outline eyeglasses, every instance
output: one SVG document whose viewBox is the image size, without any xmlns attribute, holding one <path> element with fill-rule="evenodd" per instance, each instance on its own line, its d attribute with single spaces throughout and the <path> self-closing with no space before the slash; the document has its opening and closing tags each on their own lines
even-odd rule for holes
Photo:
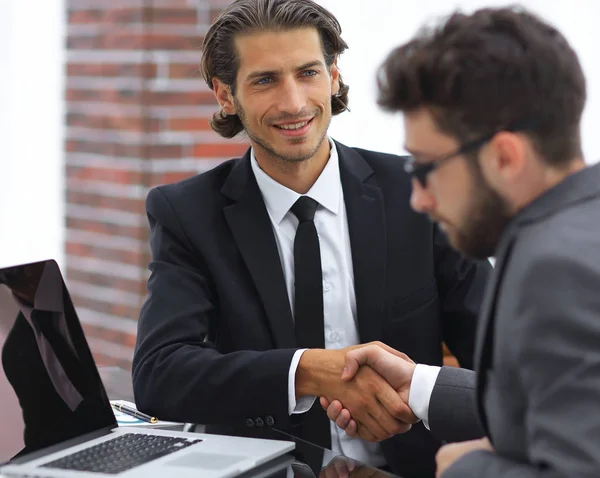
<svg viewBox="0 0 600 478">
<path fill-rule="evenodd" d="M 525 120 L 514 123 L 511 127 L 497 129 L 492 133 L 490 133 L 475 140 L 462 145 L 455 151 L 447 155 L 436 157 L 431 161 L 424 163 L 417 163 L 415 157 L 409 157 L 404 166 L 405 171 L 409 174 L 411 178 L 415 178 L 423 188 L 427 188 L 427 178 L 430 173 L 452 158 L 458 157 L 465 154 L 471 153 L 476 151 L 492 140 L 495 135 L 502 131 L 515 132 L 534 129 L 536 122 L 532 120 Z"/>
</svg>

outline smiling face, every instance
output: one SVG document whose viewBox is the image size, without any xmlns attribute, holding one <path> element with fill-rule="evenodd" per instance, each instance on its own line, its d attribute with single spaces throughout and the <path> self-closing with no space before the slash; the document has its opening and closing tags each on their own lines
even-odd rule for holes
<svg viewBox="0 0 600 478">
<path fill-rule="evenodd" d="M 330 147 L 325 139 L 331 119 L 331 96 L 339 91 L 338 71 L 335 64 L 328 69 L 325 63 L 320 36 L 315 28 L 303 28 L 286 31 L 264 31 L 236 37 L 235 44 L 239 60 L 239 68 L 236 81 L 235 96 L 216 79 L 214 84 L 217 97 L 226 113 L 238 115 L 254 148 L 257 158 L 272 158 L 290 163 L 298 163 L 314 157 L 322 150 L 326 156 Z"/>
<path fill-rule="evenodd" d="M 418 212 L 428 214 L 433 221 L 437 222 L 455 248 L 470 256 L 482 259 L 493 255 L 503 230 L 510 219 L 508 202 L 490 186 L 478 166 L 462 155 L 446 161 L 427 176 L 426 188 L 414 179 L 410 205 Z M 439 131 L 430 112 L 424 108 L 404 115 L 406 149 L 414 155 L 416 163 L 435 162 L 435 157 L 441 157 L 457 150 L 460 146 L 455 139 Z"/>
</svg>

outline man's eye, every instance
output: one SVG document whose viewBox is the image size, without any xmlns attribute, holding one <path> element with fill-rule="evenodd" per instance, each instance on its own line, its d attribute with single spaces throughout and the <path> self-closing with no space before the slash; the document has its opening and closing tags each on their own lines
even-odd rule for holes
<svg viewBox="0 0 600 478">
<path fill-rule="evenodd" d="M 255 82 L 256 85 L 265 85 L 270 83 L 274 80 L 273 79 L 269 77 L 265 77 L 260 79 Z"/>
<path fill-rule="evenodd" d="M 319 73 L 315 70 L 306 70 L 302 72 L 302 76 L 309 77 L 315 76 Z"/>
</svg>

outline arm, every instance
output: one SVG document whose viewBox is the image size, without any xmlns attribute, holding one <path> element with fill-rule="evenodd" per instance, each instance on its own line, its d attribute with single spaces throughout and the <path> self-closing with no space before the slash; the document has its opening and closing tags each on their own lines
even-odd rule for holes
<svg viewBox="0 0 600 478">
<path fill-rule="evenodd" d="M 444 235 L 435 224 L 434 229 L 434 252 L 436 267 L 436 278 L 441 302 L 443 326 L 443 340 L 463 368 L 473 369 L 474 347 L 478 315 L 487 281 L 492 271 L 492 267 L 488 260 L 477 261 L 466 258 L 450 246 Z"/>
<path fill-rule="evenodd" d="M 483 437 L 485 433 L 479 418 L 476 401 L 475 372 L 464 369 L 452 367 L 442 367 L 439 374 L 432 392 L 428 407 L 428 421 L 431 432 L 435 437 L 449 442 L 471 440 Z"/>
<path fill-rule="evenodd" d="M 463 456 L 444 474 L 443 478 L 487 476 L 491 478 L 500 477 L 541 478 L 549 477 L 590 478 L 600 476 L 600 422 L 595 419 L 600 401 L 600 356 L 598 350 L 600 339 L 600 322 L 597 315 L 600 310 L 600 280 L 595 250 L 590 254 L 575 251 L 579 258 L 541 257 L 532 264 L 523 281 L 527 285 L 517 303 L 515 323 L 519 326 L 513 335 L 518 342 L 518 374 L 527 398 L 525 421 L 526 441 L 529 445 L 526 465 L 489 452 L 477 452 Z"/>
<path fill-rule="evenodd" d="M 193 249 L 177 219 L 177 215 L 159 188 L 150 192 L 146 203 L 150 227 L 150 245 L 152 254 L 151 273 L 148 283 L 149 294 L 142 308 L 138 325 L 138 333 L 133 365 L 133 381 L 136 403 L 140 409 L 167 419 L 206 424 L 231 424 L 244 425 L 247 418 L 261 418 L 267 423 L 266 417 L 273 417 L 275 426 L 285 427 L 289 419 L 287 398 L 288 390 L 288 373 L 295 350 L 241 351 L 225 354 L 219 353 L 212 342 L 206 340 L 210 330 L 218 320 L 217 300 L 204 259 Z"/>
</svg>

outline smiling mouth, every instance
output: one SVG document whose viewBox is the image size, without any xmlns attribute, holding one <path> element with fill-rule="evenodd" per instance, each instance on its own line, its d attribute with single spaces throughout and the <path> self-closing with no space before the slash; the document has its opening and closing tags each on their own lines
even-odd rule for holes
<svg viewBox="0 0 600 478">
<path fill-rule="evenodd" d="M 302 129 L 312 121 L 312 118 L 309 120 L 296 123 L 292 123 L 279 125 L 273 125 L 277 128 L 283 130 L 292 131 L 296 131 Z"/>
</svg>

